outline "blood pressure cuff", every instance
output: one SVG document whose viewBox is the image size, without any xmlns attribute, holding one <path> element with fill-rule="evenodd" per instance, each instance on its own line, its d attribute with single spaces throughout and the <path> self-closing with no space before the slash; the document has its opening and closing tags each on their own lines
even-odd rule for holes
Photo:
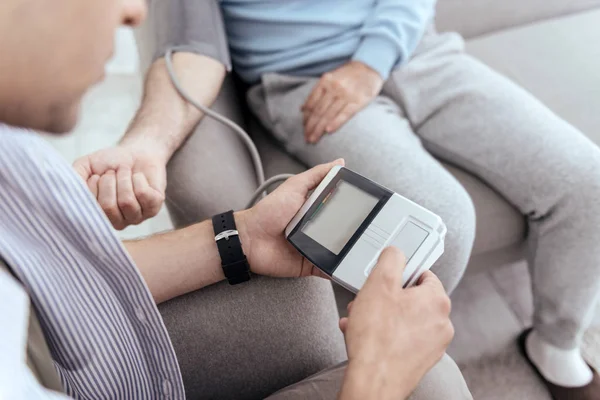
<svg viewBox="0 0 600 400">
<path fill-rule="evenodd" d="M 229 71 L 231 67 L 231 62 L 224 25 L 223 18 L 218 0 L 148 0 L 148 17 L 145 23 L 136 32 L 142 67 L 145 69 L 156 60 L 164 56 L 168 48 L 173 47 L 180 51 L 190 52 L 210 57 L 224 64 Z"/>
</svg>

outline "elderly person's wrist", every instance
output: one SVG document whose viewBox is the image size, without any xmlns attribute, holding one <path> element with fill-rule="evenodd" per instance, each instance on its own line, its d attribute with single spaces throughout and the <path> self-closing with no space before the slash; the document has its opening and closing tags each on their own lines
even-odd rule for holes
<svg viewBox="0 0 600 400">
<path fill-rule="evenodd" d="M 387 80 L 391 71 L 400 60 L 401 53 L 397 45 L 391 40 L 385 37 L 373 36 L 367 36 L 362 40 L 361 44 L 351 59 L 354 61 L 358 61 L 368 66 L 379 74 L 383 80 Z"/>
<path fill-rule="evenodd" d="M 152 154 L 157 162 L 166 165 L 175 151 L 165 138 L 161 139 L 161 136 L 159 132 L 148 131 L 130 130 L 117 145 L 129 149 L 135 153 Z"/>
</svg>

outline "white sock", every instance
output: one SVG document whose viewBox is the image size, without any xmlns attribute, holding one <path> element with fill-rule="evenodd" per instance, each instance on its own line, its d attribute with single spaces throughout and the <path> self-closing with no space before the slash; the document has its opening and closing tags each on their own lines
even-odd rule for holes
<svg viewBox="0 0 600 400">
<path fill-rule="evenodd" d="M 528 336 L 526 340 L 526 349 L 528 356 L 544 377 L 550 382 L 563 387 L 579 387 L 584 386 L 591 382 L 593 378 L 593 373 L 583 358 L 579 348 L 568 350 L 561 349 L 549 343 L 543 339 L 534 329 Z"/>
</svg>

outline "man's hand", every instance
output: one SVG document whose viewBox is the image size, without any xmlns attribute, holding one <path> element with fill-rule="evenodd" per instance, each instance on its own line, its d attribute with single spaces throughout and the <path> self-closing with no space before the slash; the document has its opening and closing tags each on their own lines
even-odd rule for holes
<svg viewBox="0 0 600 400">
<path fill-rule="evenodd" d="M 383 79 L 377 72 L 361 62 L 352 61 L 335 70 L 324 74 L 314 88 L 302 108 L 304 119 L 305 138 L 308 143 L 317 143 L 325 133 L 331 133 L 336 131 L 375 98 L 381 91 L 383 84 Z"/>
<path fill-rule="evenodd" d="M 86 183 L 115 228 L 120 230 L 130 225 L 135 225 L 156 215 L 160 210 L 165 198 L 166 180 L 166 158 L 159 151 L 145 150 L 124 145 L 118 145 L 114 147 L 98 151 L 75 161 L 74 168 Z"/>
<path fill-rule="evenodd" d="M 408 397 L 425 374 L 440 360 L 453 337 L 454 331 L 449 316 L 451 305 L 442 285 L 435 275 L 428 271 L 421 278 L 417 286 L 403 290 L 403 279 L 402 275 L 405 264 L 405 259 L 401 252 L 394 248 L 387 248 L 382 254 L 377 265 L 354 301 L 349 307 L 349 317 L 340 320 L 340 327 L 345 334 L 349 363 L 340 399 L 344 400 L 369 398 L 386 399 L 403 399 Z"/>
<path fill-rule="evenodd" d="M 253 272 L 257 274 L 278 277 L 326 276 L 299 253 L 287 240 L 284 233 L 286 227 L 305 202 L 310 191 L 317 187 L 331 169 L 335 166 L 344 164 L 343 160 L 338 160 L 331 163 L 317 166 L 303 173 L 290 178 L 251 209 L 236 214 L 236 220 L 240 233 L 243 248 Z"/>
</svg>

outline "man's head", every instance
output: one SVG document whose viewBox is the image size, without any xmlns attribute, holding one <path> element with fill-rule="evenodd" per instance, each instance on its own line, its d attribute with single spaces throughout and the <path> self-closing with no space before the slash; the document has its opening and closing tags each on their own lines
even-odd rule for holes
<svg viewBox="0 0 600 400">
<path fill-rule="evenodd" d="M 145 0 L 0 0 L 0 121 L 13 125 L 59 133 L 72 129 L 76 123 L 81 99 L 88 88 L 102 79 L 106 62 L 112 55 L 116 28 L 122 24 L 137 25 L 144 19 L 146 12 Z"/>
</svg>

